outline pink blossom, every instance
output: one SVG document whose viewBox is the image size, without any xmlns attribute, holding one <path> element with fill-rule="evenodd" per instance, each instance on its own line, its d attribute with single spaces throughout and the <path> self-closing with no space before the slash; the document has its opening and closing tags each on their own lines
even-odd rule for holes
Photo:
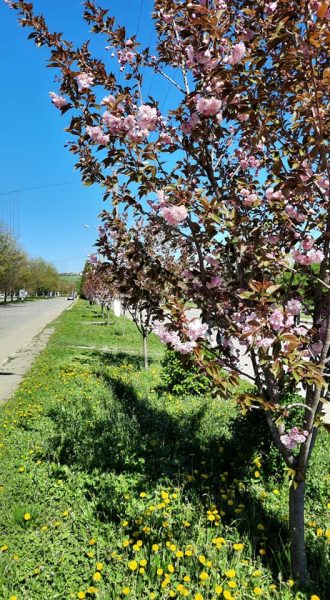
<svg viewBox="0 0 330 600">
<path fill-rule="evenodd" d="M 211 278 L 210 283 L 209 281 L 206 285 L 206 287 L 210 289 L 214 288 L 219 287 L 223 284 L 223 280 L 218 276 L 216 276 Z"/>
<path fill-rule="evenodd" d="M 94 83 L 94 79 L 92 75 L 91 75 L 87 73 L 83 72 L 79 74 L 78 74 L 76 80 L 77 78 L 78 88 L 79 92 L 89 89 Z"/>
<path fill-rule="evenodd" d="M 278 244 L 279 240 L 280 240 L 279 236 L 273 235 L 269 235 L 268 240 L 270 244 L 274 245 Z"/>
<path fill-rule="evenodd" d="M 110 94 L 110 95 L 104 97 L 101 102 L 101 105 L 111 105 L 115 102 L 115 98 L 114 96 Z"/>
<path fill-rule="evenodd" d="M 193 319 L 189 324 L 186 333 L 187 336 L 190 340 L 194 341 L 201 337 L 205 337 L 205 335 L 207 332 L 208 328 L 207 324 L 203 324 L 199 319 Z"/>
<path fill-rule="evenodd" d="M 131 64 L 134 60 L 136 55 L 135 52 L 128 50 L 118 50 L 117 55 L 118 63 L 123 67 L 127 64 Z"/>
<path fill-rule="evenodd" d="M 293 315 L 297 315 L 300 313 L 302 306 L 301 302 L 297 299 L 291 299 L 293 300 L 289 300 L 286 306 L 286 309 L 289 314 Z"/>
<path fill-rule="evenodd" d="M 186 135 L 190 134 L 199 121 L 199 117 L 197 113 L 193 113 L 188 121 L 183 122 L 180 127 L 181 131 Z"/>
<path fill-rule="evenodd" d="M 67 105 L 68 103 L 68 102 L 64 97 L 60 96 L 53 92 L 49 92 L 49 95 L 53 104 L 58 108 L 60 109 Z"/>
<path fill-rule="evenodd" d="M 176 332 L 172 332 L 168 330 L 165 324 L 159 321 L 154 321 L 153 326 L 153 331 L 160 339 L 163 343 L 169 343 L 173 345 L 179 343 L 180 343 L 180 339 L 177 333 Z"/>
<path fill-rule="evenodd" d="M 186 355 L 191 353 L 197 345 L 195 341 L 189 341 L 185 342 L 180 342 L 174 345 L 174 349 L 178 351 L 182 354 Z"/>
<path fill-rule="evenodd" d="M 173 139 L 168 133 L 164 132 L 162 133 L 161 133 L 158 141 L 163 144 L 168 145 L 170 145 L 174 143 L 174 141 Z"/>
<path fill-rule="evenodd" d="M 109 135 L 105 134 L 100 126 L 86 126 L 86 131 L 89 136 L 92 140 L 94 142 L 104 146 L 108 144 L 110 139 Z"/>
<path fill-rule="evenodd" d="M 235 65 L 239 63 L 245 57 L 246 51 L 246 47 L 244 43 L 245 42 L 239 42 L 239 43 L 233 46 L 231 52 L 229 56 L 228 61 L 231 65 Z"/>
<path fill-rule="evenodd" d="M 206 116 L 210 116 L 214 115 L 219 112 L 220 109 L 222 104 L 221 100 L 220 100 L 215 97 L 210 97 L 212 98 L 199 98 L 196 103 L 196 107 L 198 112 L 203 115 Z"/>
<path fill-rule="evenodd" d="M 275 11 L 277 7 L 277 2 L 270 2 L 272 3 L 267 3 L 265 6 L 265 16 L 271 16 Z"/>
<path fill-rule="evenodd" d="M 273 345 L 274 341 L 274 339 L 269 337 L 264 337 L 266 338 L 258 338 L 256 341 L 256 346 L 261 348 L 265 350 L 269 349 Z"/>
<path fill-rule="evenodd" d="M 154 130 L 157 122 L 157 109 L 146 104 L 142 104 L 138 109 L 137 122 L 141 129 L 148 129 L 149 131 Z"/>
<path fill-rule="evenodd" d="M 251 194 L 250 194 L 244 198 L 243 203 L 244 206 L 252 206 L 258 201 L 258 197 L 257 194 L 253 193 Z"/>
<path fill-rule="evenodd" d="M 302 248 L 305 250 L 310 250 L 313 246 L 315 242 L 315 241 L 312 237 L 308 236 L 302 241 Z"/>
<path fill-rule="evenodd" d="M 313 250 L 309 251 L 304 254 L 298 250 L 294 250 L 292 254 L 293 257 L 295 261 L 299 264 L 306 265 L 319 264 L 323 261 L 325 257 L 324 253 L 320 250 Z"/>
<path fill-rule="evenodd" d="M 290 431 L 283 435 L 281 435 L 281 441 L 284 446 L 289 450 L 293 450 L 297 445 L 305 442 L 308 436 L 308 431 L 303 430 L 297 427 L 293 427 Z"/>
<path fill-rule="evenodd" d="M 111 133 L 116 134 L 117 134 L 125 130 L 125 125 L 126 125 L 124 120 L 118 117 L 117 117 L 108 111 L 107 111 L 103 114 L 102 119 L 104 123 L 108 128 Z"/>
<path fill-rule="evenodd" d="M 305 215 L 304 215 L 300 213 L 290 204 L 288 204 L 285 209 L 286 214 L 287 213 L 289 217 L 294 219 L 299 222 L 303 222 L 305 219 Z"/>
<path fill-rule="evenodd" d="M 280 331 L 284 326 L 284 318 L 282 313 L 279 309 L 275 309 L 268 319 L 269 323 L 275 331 Z"/>
<path fill-rule="evenodd" d="M 161 211 L 161 213 L 163 217 L 168 223 L 172 225 L 176 225 L 183 221 L 187 218 L 188 214 L 188 213 L 187 209 L 183 206 L 179 206 L 175 205 L 174 206 L 170 206 L 164 207 Z"/>
</svg>

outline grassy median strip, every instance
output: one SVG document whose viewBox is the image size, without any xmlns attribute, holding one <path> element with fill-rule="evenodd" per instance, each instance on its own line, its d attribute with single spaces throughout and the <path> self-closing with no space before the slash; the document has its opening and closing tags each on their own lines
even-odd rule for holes
<svg viewBox="0 0 330 600">
<path fill-rule="evenodd" d="M 262 422 L 254 415 L 238 416 L 235 401 L 224 402 L 212 398 L 175 396 L 160 389 L 160 361 L 164 348 L 153 335 L 150 340 L 151 367 L 147 373 L 143 368 L 141 339 L 132 321 L 111 317 L 112 324 L 106 325 L 98 310 L 81 301 L 58 319 L 55 333 L 13 399 L 1 409 L 0 524 L 0 599 L 36 600 L 96 597 L 100 600 L 187 597 L 197 600 L 219 598 L 244 600 L 257 597 L 290 599 L 311 597 L 298 593 L 287 572 L 286 522 L 287 472 L 277 481 L 272 477 L 273 454 Z M 328 480 L 323 476 L 330 458 L 326 432 L 322 431 L 317 443 L 310 476 L 307 507 L 308 539 L 313 581 L 312 591 L 326 598 L 328 531 L 326 525 Z"/>
</svg>

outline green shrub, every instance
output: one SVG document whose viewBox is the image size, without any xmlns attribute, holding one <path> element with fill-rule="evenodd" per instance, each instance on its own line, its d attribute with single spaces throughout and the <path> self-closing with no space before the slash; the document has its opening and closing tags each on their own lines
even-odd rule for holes
<svg viewBox="0 0 330 600">
<path fill-rule="evenodd" d="M 162 362 L 161 383 L 161 389 L 179 395 L 204 395 L 211 392 L 212 385 L 208 376 L 202 374 L 200 367 L 196 365 L 192 357 L 182 355 L 178 352 L 171 350 L 167 350 Z"/>
</svg>

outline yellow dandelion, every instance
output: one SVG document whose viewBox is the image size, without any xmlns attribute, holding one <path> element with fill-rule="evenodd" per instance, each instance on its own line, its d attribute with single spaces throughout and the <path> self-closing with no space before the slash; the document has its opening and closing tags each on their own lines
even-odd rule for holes
<svg viewBox="0 0 330 600">
<path fill-rule="evenodd" d="M 202 594 L 198 593 L 197 593 L 194 598 L 194 600 L 203 600 L 203 598 Z"/>
<path fill-rule="evenodd" d="M 262 589 L 259 587 L 255 587 L 253 590 L 254 594 L 257 596 L 261 596 L 263 593 Z"/>
<path fill-rule="evenodd" d="M 93 586 L 89 586 L 87 589 L 87 593 L 91 595 L 95 595 L 98 591 L 98 588 L 97 588 Z"/>
<path fill-rule="evenodd" d="M 221 585 L 216 585 L 215 587 L 215 591 L 217 595 L 223 594 L 222 593 L 223 589 Z"/>
<path fill-rule="evenodd" d="M 234 569 L 230 569 L 225 572 L 226 577 L 230 578 L 234 578 L 236 575 L 236 571 Z"/>
<path fill-rule="evenodd" d="M 133 560 L 128 563 L 128 565 L 129 569 L 133 571 L 137 570 L 138 566 L 138 565 L 137 561 Z"/>
<path fill-rule="evenodd" d="M 89 543 L 90 546 L 92 546 L 96 544 L 96 540 L 94 538 L 90 538 Z"/>
<path fill-rule="evenodd" d="M 97 582 L 101 581 L 102 577 L 101 573 L 99 572 L 95 572 L 93 576 L 93 580 Z"/>
<path fill-rule="evenodd" d="M 320 600 L 320 597 L 317 595 L 313 594 L 310 599 L 311 600 Z"/>
<path fill-rule="evenodd" d="M 147 565 L 147 561 L 146 559 L 142 559 L 141 561 L 140 559 L 140 566 L 145 567 Z"/>
<path fill-rule="evenodd" d="M 207 572 L 203 571 L 204 572 L 201 572 L 199 576 L 200 580 L 205 581 L 209 578 L 209 576 Z"/>
<path fill-rule="evenodd" d="M 85 592 L 81 591 L 80 590 L 77 594 L 77 598 L 81 600 L 85 598 L 86 597 Z"/>
<path fill-rule="evenodd" d="M 103 563 L 99 562 L 97 562 L 96 565 L 96 570 L 98 571 L 102 571 L 104 566 Z"/>
<path fill-rule="evenodd" d="M 233 549 L 236 551 L 242 551 L 244 547 L 244 544 L 242 543 L 236 543 L 233 545 Z"/>
<path fill-rule="evenodd" d="M 229 586 L 232 590 L 233 589 L 237 587 L 237 583 L 236 582 L 231 580 L 231 581 L 228 582 L 228 588 Z"/>
<path fill-rule="evenodd" d="M 152 545 L 152 549 L 154 552 L 158 552 L 159 548 L 159 545 L 158 544 L 154 544 Z"/>
<path fill-rule="evenodd" d="M 31 519 L 31 514 L 29 513 L 25 513 L 23 517 L 24 520 L 27 521 Z"/>
</svg>

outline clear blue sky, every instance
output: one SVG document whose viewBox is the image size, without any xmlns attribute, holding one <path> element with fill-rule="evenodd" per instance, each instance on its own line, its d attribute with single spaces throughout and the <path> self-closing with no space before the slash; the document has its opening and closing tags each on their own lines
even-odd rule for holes
<svg viewBox="0 0 330 600">
<path fill-rule="evenodd" d="M 49 91 L 58 91 L 58 85 L 54 82 L 55 70 L 46 68 L 47 49 L 38 49 L 27 37 L 28 30 L 18 26 L 15 13 L 0 0 L 0 44 L 2 92 L 0 96 L 2 142 L 0 148 L 1 179 L 0 190 L 2 194 L 19 189 L 24 190 L 19 193 L 20 213 L 20 242 L 30 256 L 40 256 L 54 263 L 59 271 L 81 271 L 88 253 L 92 251 L 98 223 L 97 216 L 105 207 L 97 187 L 85 188 L 80 182 L 79 173 L 73 170 L 74 160 L 64 145 L 69 136 L 64 130 L 69 117 L 61 117 L 60 113 L 51 103 L 48 95 Z M 34 4 L 37 10 L 44 14 L 51 30 L 63 32 L 66 38 L 80 43 L 89 37 L 88 26 L 82 20 L 81 0 L 36 0 Z M 137 33 L 144 45 L 153 44 L 155 37 L 152 33 L 151 13 L 153 4 L 152 0 L 99 0 L 99 4 L 109 9 L 119 22 L 127 27 L 128 36 Z M 0 195 L 0 211 L 8 218 L 15 195 Z M 159 85 L 151 79 L 146 82 L 146 90 Z M 162 93 L 164 98 L 168 96 L 169 86 L 165 81 Z M 31 190 L 27 189 L 41 186 L 55 186 Z"/>
</svg>

